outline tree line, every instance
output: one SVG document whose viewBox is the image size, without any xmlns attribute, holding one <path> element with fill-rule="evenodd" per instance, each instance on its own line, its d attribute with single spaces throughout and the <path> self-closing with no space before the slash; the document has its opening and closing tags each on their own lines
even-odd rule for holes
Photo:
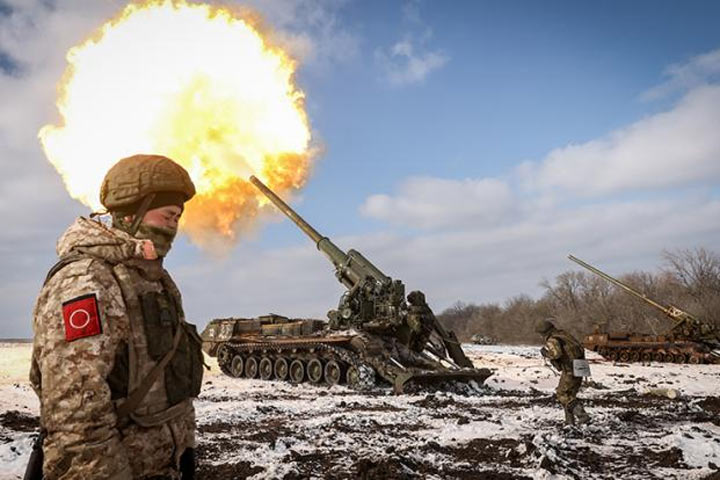
<svg viewBox="0 0 720 480">
<path fill-rule="evenodd" d="M 614 332 L 627 331 L 638 333 L 660 334 L 672 327 L 672 320 L 656 309 L 594 274 L 586 271 L 566 271 L 555 278 L 554 283 L 544 279 L 540 284 L 545 292 L 538 300 L 524 294 L 510 298 L 504 304 L 492 303 L 479 304 L 458 302 L 438 315 L 438 319 L 447 327 L 455 331 L 461 341 L 469 341 L 474 334 L 489 336 L 501 343 L 539 343 L 540 339 L 534 331 L 535 320 L 554 317 L 556 325 L 581 338 L 597 328 Z M 720 325 L 720 255 L 705 248 L 663 251 L 661 268 L 656 272 L 635 271 L 614 277 L 663 305 L 673 305 L 707 322 Z"/>
</svg>

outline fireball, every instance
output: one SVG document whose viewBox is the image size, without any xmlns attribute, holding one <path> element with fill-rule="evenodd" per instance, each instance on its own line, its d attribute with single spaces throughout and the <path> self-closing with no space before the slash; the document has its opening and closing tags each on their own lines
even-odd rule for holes
<svg viewBox="0 0 720 480">
<path fill-rule="evenodd" d="M 38 133 L 46 155 L 62 177 L 70 196 L 95 210 L 100 209 L 99 188 L 106 171 L 121 158 L 138 153 L 154 153 L 168 156 L 187 168 L 197 188 L 197 196 L 187 204 L 181 227 L 197 245 L 207 245 L 221 239 L 229 243 L 250 226 L 267 200 L 246 181 L 251 174 L 260 178 L 271 188 L 288 195 L 305 184 L 313 158 L 310 128 L 304 106 L 304 93 L 293 83 L 297 64 L 284 50 L 272 44 L 251 13 L 182 1 L 163 0 L 128 5 L 118 16 L 101 26 L 89 39 L 67 52 L 68 65 L 59 86 L 58 110 L 61 118 L 57 125 L 46 125 Z"/>
</svg>

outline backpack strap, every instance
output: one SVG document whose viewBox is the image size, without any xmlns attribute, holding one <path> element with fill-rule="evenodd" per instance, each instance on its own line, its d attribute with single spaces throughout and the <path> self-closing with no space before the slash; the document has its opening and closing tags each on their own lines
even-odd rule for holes
<svg viewBox="0 0 720 480">
<path fill-rule="evenodd" d="M 170 361 L 174 355 L 180 342 L 182 336 L 185 329 L 183 324 L 178 324 L 176 332 L 173 339 L 173 344 L 171 349 L 153 368 L 138 387 L 134 391 L 130 393 L 125 402 L 116 408 L 117 424 L 120 425 L 126 421 L 131 413 L 136 409 L 145 397 L 154 383 Z M 47 284 L 51 278 L 66 266 L 74 262 L 90 258 L 96 258 L 89 255 L 80 253 L 74 253 L 61 257 L 57 263 L 51 267 L 44 281 L 43 286 Z"/>
<path fill-rule="evenodd" d="M 134 391 L 130 393 L 125 402 L 116 408 L 117 422 L 120 425 L 125 422 L 131 413 L 137 408 L 159 376 L 164 370 L 167 365 L 174 355 L 180 342 L 184 329 L 178 323 L 176 332 L 174 336 L 172 348 L 153 368 Z"/>
<path fill-rule="evenodd" d="M 76 261 L 83 260 L 83 259 L 92 258 L 88 255 L 79 253 L 71 253 L 60 258 L 59 261 L 50 268 L 43 283 L 43 287 L 50 281 L 53 276 L 66 266 Z"/>
<path fill-rule="evenodd" d="M 559 340 L 562 348 L 567 357 L 571 359 L 584 359 L 584 346 L 580 343 L 573 337 L 563 330 L 559 330 L 555 338 Z"/>
</svg>

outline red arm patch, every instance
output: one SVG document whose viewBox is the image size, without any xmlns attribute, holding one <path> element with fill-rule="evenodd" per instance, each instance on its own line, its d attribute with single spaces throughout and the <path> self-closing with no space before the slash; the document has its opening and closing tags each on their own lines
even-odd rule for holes
<svg viewBox="0 0 720 480">
<path fill-rule="evenodd" d="M 62 307 L 65 331 L 65 337 L 68 342 L 81 338 L 99 335 L 102 331 L 96 293 L 79 296 L 69 301 L 63 302 Z"/>
</svg>

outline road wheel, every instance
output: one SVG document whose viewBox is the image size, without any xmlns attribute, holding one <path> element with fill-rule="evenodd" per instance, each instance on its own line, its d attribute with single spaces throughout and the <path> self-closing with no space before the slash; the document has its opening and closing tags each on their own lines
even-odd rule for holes
<svg viewBox="0 0 720 480">
<path fill-rule="evenodd" d="M 625 363 L 629 362 L 630 360 L 630 353 L 627 351 L 621 351 L 619 355 L 619 361 Z"/>
<path fill-rule="evenodd" d="M 686 359 L 685 355 L 681 353 L 678 353 L 674 355 L 673 358 L 674 363 L 679 364 L 686 363 Z"/>
<path fill-rule="evenodd" d="M 289 372 L 290 380 L 294 383 L 300 383 L 304 381 L 305 377 L 305 367 L 302 361 L 303 360 L 295 359 L 290 364 L 289 368 Z"/>
<path fill-rule="evenodd" d="M 652 354 L 649 352 L 644 352 L 641 354 L 641 358 L 642 362 L 646 363 L 650 363 L 652 359 Z"/>
<path fill-rule="evenodd" d="M 369 390 L 375 385 L 375 372 L 373 368 L 367 365 L 353 365 L 349 367 L 346 374 L 348 386 L 356 390 Z"/>
<path fill-rule="evenodd" d="M 341 366 L 337 361 L 333 360 L 329 360 L 326 364 L 324 370 L 324 374 L 325 382 L 329 385 L 335 385 L 341 383 L 342 379 L 342 370 Z"/>
<path fill-rule="evenodd" d="M 230 367 L 230 371 L 232 376 L 238 378 L 243 376 L 244 370 L 244 361 L 242 355 L 235 355 L 232 360 Z"/>
<path fill-rule="evenodd" d="M 307 374 L 307 378 L 313 383 L 318 383 L 322 381 L 323 373 L 323 366 L 321 361 L 317 358 L 313 358 L 307 363 L 306 370 Z"/>
<path fill-rule="evenodd" d="M 640 359 L 640 353 L 637 351 L 634 351 L 630 352 L 630 361 L 633 362 L 638 362 Z"/>
<path fill-rule="evenodd" d="M 217 351 L 217 360 L 219 365 L 228 365 L 231 360 L 231 354 L 230 350 L 228 346 L 224 344 L 221 344 Z"/>
<path fill-rule="evenodd" d="M 289 371 L 289 367 L 288 362 L 284 357 L 279 357 L 275 360 L 274 367 L 274 372 L 276 379 L 283 381 L 287 380 Z"/>
<path fill-rule="evenodd" d="M 248 378 L 256 378 L 258 373 L 258 362 L 257 357 L 253 356 L 249 356 L 245 362 L 245 376 Z"/>
<path fill-rule="evenodd" d="M 691 355 L 688 360 L 690 364 L 698 364 L 702 363 L 702 359 L 699 356 L 695 355 Z"/>
<path fill-rule="evenodd" d="M 653 352 L 652 358 L 654 362 L 658 362 L 662 363 L 664 360 L 664 356 L 662 352 L 655 352 L 654 354 Z"/>
<path fill-rule="evenodd" d="M 273 363 L 271 359 L 267 357 L 262 357 L 259 363 L 259 370 L 260 378 L 264 380 L 268 380 L 272 378 L 273 374 Z"/>
<path fill-rule="evenodd" d="M 618 352 L 616 351 L 610 351 L 608 355 L 608 357 L 611 361 L 615 362 L 618 361 L 619 357 Z"/>
<path fill-rule="evenodd" d="M 672 353 L 665 353 L 663 356 L 663 361 L 667 363 L 671 363 L 674 362 L 674 357 Z"/>
</svg>

